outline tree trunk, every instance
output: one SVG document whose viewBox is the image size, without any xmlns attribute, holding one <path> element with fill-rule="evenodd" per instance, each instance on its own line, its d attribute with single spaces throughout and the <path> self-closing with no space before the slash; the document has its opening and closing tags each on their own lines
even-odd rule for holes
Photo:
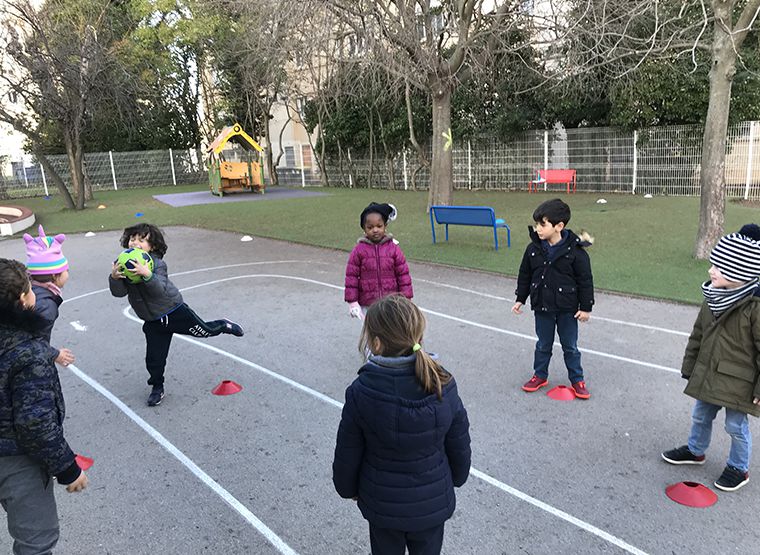
<svg viewBox="0 0 760 555">
<path fill-rule="evenodd" d="M 449 140 L 451 129 L 451 87 L 444 83 L 437 83 L 431 90 L 433 112 L 432 117 L 433 128 L 432 133 L 432 157 L 430 181 L 428 200 L 428 212 L 431 205 L 450 205 L 453 197 L 453 162 L 452 151 L 453 145 Z"/>
<path fill-rule="evenodd" d="M 704 130 L 700 168 L 700 183 L 701 191 L 699 225 L 694 252 L 694 256 L 699 259 L 707 259 L 713 247 L 723 233 L 725 210 L 725 171 L 726 141 L 731 95 L 732 82 L 735 74 L 736 55 L 731 37 L 726 31 L 723 22 L 731 22 L 731 6 L 721 6 L 722 2 L 714 2 L 716 18 L 712 48 L 712 64 L 709 75 L 710 89 L 708 107 Z"/>
<path fill-rule="evenodd" d="M 82 168 L 82 157 L 81 146 L 75 138 L 68 132 L 63 133 L 66 152 L 69 164 L 69 169 L 71 178 L 73 195 L 76 203 L 74 208 L 78 210 L 84 209 L 85 202 L 84 179 Z"/>
<path fill-rule="evenodd" d="M 271 116 L 269 115 L 271 112 L 271 104 L 266 117 L 267 120 L 264 126 L 264 133 L 266 140 L 266 147 L 264 153 L 265 159 L 265 163 L 268 169 L 270 180 L 270 185 L 275 186 L 279 185 L 278 173 L 274 164 L 272 146 L 270 127 Z"/>
<path fill-rule="evenodd" d="M 61 195 L 61 196 L 67 209 L 74 209 L 75 205 L 74 200 L 71 195 L 65 184 L 58 173 L 52 165 L 46 155 L 40 150 L 32 149 L 33 152 L 44 169 L 46 175 L 55 185 Z"/>
</svg>

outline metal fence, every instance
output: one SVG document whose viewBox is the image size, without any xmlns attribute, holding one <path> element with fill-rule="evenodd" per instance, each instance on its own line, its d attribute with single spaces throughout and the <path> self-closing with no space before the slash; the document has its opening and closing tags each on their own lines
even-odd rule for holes
<svg viewBox="0 0 760 555">
<path fill-rule="evenodd" d="M 504 190 L 524 190 L 539 169 L 576 169 L 578 190 L 590 192 L 613 192 L 681 196 L 698 196 L 700 192 L 699 180 L 703 128 L 698 125 L 652 127 L 632 133 L 613 128 L 591 128 L 567 129 L 560 127 L 546 131 L 528 131 L 509 141 L 486 137 L 460 144 L 455 143 L 453 149 L 454 189 Z M 760 121 L 738 123 L 730 127 L 727 135 L 725 172 L 728 197 L 760 200 Z M 406 151 L 392 160 L 394 180 L 389 179 L 388 160 L 375 156 L 371 165 L 369 156 L 352 152 L 339 164 L 331 160 L 327 168 L 333 182 L 347 186 L 407 189 L 413 187 L 411 175 L 420 165 L 416 151 Z M 423 190 L 429 186 L 430 175 L 426 168 L 418 172 L 414 186 Z"/>
<path fill-rule="evenodd" d="M 632 133 L 613 128 L 566 129 L 559 126 L 549 131 L 527 131 L 508 141 L 485 137 L 466 142 L 453 142 L 454 185 L 456 189 L 489 190 L 524 190 L 539 169 L 573 168 L 577 171 L 577 190 L 591 192 L 612 192 L 682 196 L 698 196 L 703 127 L 698 125 L 651 127 Z M 85 175 L 94 190 L 200 183 L 208 179 L 201 150 L 169 151 L 94 153 L 85 155 Z M 326 169 L 330 184 L 336 186 L 405 189 L 428 189 L 430 178 L 428 169 L 420 165 L 416 152 L 408 150 L 387 159 L 380 153 L 369 154 L 347 150 L 345 158 L 326 160 Z M 738 123 L 730 127 L 727 135 L 725 172 L 728 197 L 760 200 L 760 121 Z M 43 171 L 33 158 L 6 160 L 0 155 L 0 194 L 8 198 L 55 194 Z M 319 186 L 322 182 L 319 166 L 309 157 L 284 158 L 278 170 L 280 184 L 290 186 Z M 70 180 L 66 156 L 50 156 L 51 162 L 67 184 Z M 309 146 L 293 145 L 303 150 Z"/>
<path fill-rule="evenodd" d="M 84 170 L 86 182 L 96 191 L 198 183 L 207 180 L 207 172 L 201 152 L 197 149 L 189 150 L 170 150 L 156 151 L 88 153 L 84 157 Z M 30 156 L 16 157 L 4 156 L 0 154 L 0 195 L 9 198 L 17 198 L 57 194 L 57 190 L 37 160 Z M 53 167 L 67 186 L 72 186 L 67 155 L 54 155 L 48 157 Z"/>
</svg>

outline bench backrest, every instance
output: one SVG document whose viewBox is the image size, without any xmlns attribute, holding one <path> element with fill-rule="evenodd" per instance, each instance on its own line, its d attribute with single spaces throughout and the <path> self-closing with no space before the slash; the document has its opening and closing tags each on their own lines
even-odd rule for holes
<svg viewBox="0 0 760 555">
<path fill-rule="evenodd" d="M 495 225 L 495 214 L 493 208 L 485 206 L 437 206 L 431 206 L 431 212 L 435 217 L 437 224 L 455 224 L 464 225 L 491 226 Z"/>
<path fill-rule="evenodd" d="M 548 182 L 567 183 L 565 182 L 572 181 L 576 176 L 576 170 L 572 169 L 551 169 L 543 170 L 543 169 L 539 171 L 540 178 Z"/>
</svg>

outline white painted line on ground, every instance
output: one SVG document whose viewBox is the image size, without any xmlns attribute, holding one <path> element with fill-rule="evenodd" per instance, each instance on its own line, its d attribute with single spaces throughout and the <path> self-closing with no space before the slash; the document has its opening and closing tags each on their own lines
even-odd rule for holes
<svg viewBox="0 0 760 555">
<path fill-rule="evenodd" d="M 239 267 L 259 265 L 278 264 L 288 264 L 301 262 L 311 264 L 322 263 L 317 261 L 303 260 L 281 260 L 277 261 L 265 261 L 241 263 L 235 264 L 218 266 L 192 270 L 170 274 L 173 276 L 177 276 L 209 271 Z M 108 287 L 83 294 L 67 299 L 63 300 L 63 304 L 100 293 L 109 292 Z"/>
<path fill-rule="evenodd" d="M 285 555 L 297 555 L 297 553 L 259 519 L 246 507 L 224 488 L 213 479 L 160 433 L 112 393 L 97 381 L 74 365 L 69 365 L 68 369 L 78 377 L 97 391 L 120 410 L 173 456 L 245 519 L 281 553 Z"/>
<path fill-rule="evenodd" d="M 604 531 L 569 514 L 530 496 L 472 467 L 472 475 L 532 505 L 591 533 L 635 555 L 647 555 L 643 551 Z M 336 407 L 341 409 L 343 404 L 322 393 L 290 379 L 264 367 L 213 346 L 185 336 L 176 335 L 181 339 L 241 363 Z M 185 291 L 232 280 L 262 277 L 279 278 L 315 284 L 342 291 L 341 286 L 301 277 L 276 274 L 253 274 L 249 275 L 229 277 L 188 287 L 181 289 Z M 426 313 L 495 332 L 535 341 L 536 337 L 459 318 L 427 309 L 421 308 Z M 674 372 L 681 372 L 676 369 L 588 349 L 581 349 L 581 351 L 638 365 Z M 207 270 L 218 269 L 235 266 L 242 266 L 267 263 L 246 263 L 205 269 Z M 109 289 L 103 289 L 75 297 L 68 301 L 80 299 Z M 122 311 L 128 318 L 139 323 L 141 320 L 129 314 L 129 306 Z M 206 270 L 199 269 L 172 275 L 178 275 L 202 272 Z M 115 401 L 121 404 L 124 412 L 131 410 L 114 397 Z M 177 450 L 180 455 L 201 472 L 198 467 Z M 209 477 L 210 481 L 223 491 L 227 492 Z M 162 438 L 158 432 L 146 425 Z M 248 510 L 241 504 L 242 509 Z M 254 519 L 253 514 L 248 511 Z"/>
<path fill-rule="evenodd" d="M 290 386 L 300 390 L 321 400 L 342 409 L 343 404 L 315 390 L 250 361 L 209 344 L 203 343 L 186 336 L 175 334 L 174 338 L 186 341 L 197 345 L 257 370 Z M 124 316 L 133 321 L 142 324 L 142 320 L 131 314 L 129 305 L 122 312 Z M 182 291 L 195 288 L 199 286 L 193 286 L 188 288 L 183 288 Z M 208 283 L 211 284 L 218 283 L 218 281 Z"/>
<path fill-rule="evenodd" d="M 496 327 L 452 316 L 447 314 L 434 311 L 420 307 L 422 311 L 446 319 L 503 334 L 527 339 L 535 341 L 537 337 Z M 579 351 L 590 354 L 619 361 L 680 374 L 680 369 L 665 366 L 630 358 L 585 348 L 579 348 Z M 554 346 L 561 346 L 560 342 L 555 342 Z"/>
<path fill-rule="evenodd" d="M 73 321 L 69 323 L 75 330 L 80 331 L 87 331 L 87 326 L 83 325 L 78 321 Z"/>
<path fill-rule="evenodd" d="M 601 321 L 634 327 L 682 336 L 689 337 L 691 333 L 671 329 L 620 320 L 603 317 L 592 314 L 592 321 Z M 452 289 L 488 298 L 513 303 L 513 299 L 481 292 L 470 289 L 424 279 L 415 278 L 415 281 L 427 283 L 441 287 Z"/>
<path fill-rule="evenodd" d="M 484 473 L 472 467 L 470 473 L 474 476 L 552 515 L 578 527 L 635 555 L 647 555 L 645 552 L 607 532 L 512 487 L 491 476 Z M 255 363 L 209 344 L 187 336 L 174 334 L 177 338 L 226 357 L 257 370 L 275 379 L 279 380 L 339 409 L 343 407 L 342 403 L 320 392 Z M 276 277 L 316 284 L 339 290 L 344 288 L 306 278 L 273 274 L 256 274 L 254 275 L 229 277 L 184 288 L 180 291 L 185 291 L 232 280 L 256 277 Z M 142 323 L 140 319 L 130 313 L 130 307 L 126 306 L 122 311 L 123 315 L 137 323 Z"/>
<path fill-rule="evenodd" d="M 534 506 L 589 532 L 613 544 L 630 553 L 637 555 L 647 555 L 645 552 L 607 532 L 526 494 L 482 472 L 472 468 L 470 472 L 472 475 Z"/>
<path fill-rule="evenodd" d="M 343 291 L 343 287 L 302 277 L 274 274 L 251 274 L 249 275 L 228 277 L 180 289 L 184 291 L 233 280 L 263 277 L 270 278 L 278 278 L 311 283 Z M 536 336 L 508 330 L 460 318 L 443 313 L 420 307 L 423 312 L 478 328 L 525 339 L 536 341 Z M 585 348 L 578 348 L 581 352 L 632 364 L 680 374 L 680 369 L 665 366 Z M 555 342 L 555 346 L 561 346 L 560 342 Z"/>
</svg>

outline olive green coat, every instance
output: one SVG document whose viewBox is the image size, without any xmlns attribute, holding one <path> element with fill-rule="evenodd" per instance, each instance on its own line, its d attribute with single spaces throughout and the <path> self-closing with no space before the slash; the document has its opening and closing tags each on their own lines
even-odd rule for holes
<svg viewBox="0 0 760 555">
<path fill-rule="evenodd" d="M 753 398 L 760 398 L 760 304 L 759 290 L 754 295 L 744 298 L 728 309 L 716 320 L 707 304 L 703 303 L 687 345 L 681 372 L 689 380 L 684 392 L 697 399 L 717 405 L 737 410 L 755 416 L 760 416 L 760 406 L 753 404 Z"/>
</svg>

